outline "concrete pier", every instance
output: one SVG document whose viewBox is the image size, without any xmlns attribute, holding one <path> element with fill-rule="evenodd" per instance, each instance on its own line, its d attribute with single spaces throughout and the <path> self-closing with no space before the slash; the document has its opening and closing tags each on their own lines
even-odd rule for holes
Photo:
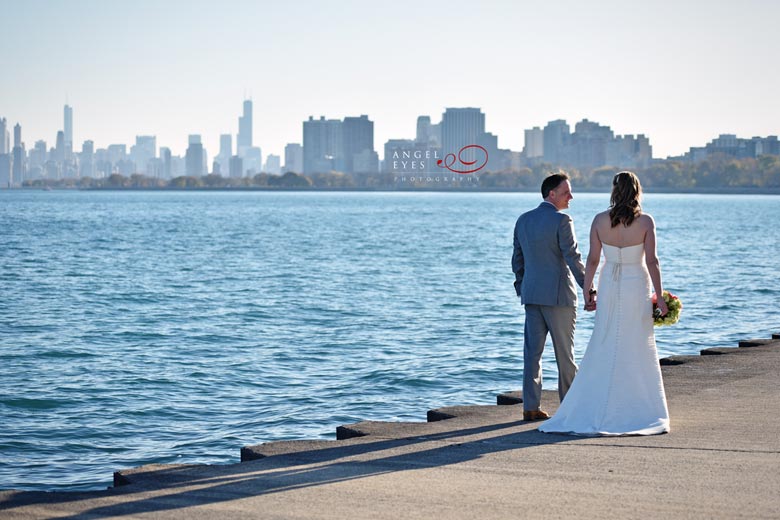
<svg viewBox="0 0 780 520">
<path fill-rule="evenodd" d="M 340 440 L 277 442 L 242 448 L 242 463 L 219 466 L 147 466 L 116 473 L 114 489 L 89 493 L 0 492 L 1 519 L 140 517 L 197 519 L 202 518 L 445 518 L 780 518 L 780 336 L 769 340 L 749 340 L 732 349 L 708 349 L 699 356 L 676 356 L 662 366 L 673 431 L 665 435 L 641 437 L 582 438 L 537 432 L 537 423 L 523 422 L 520 405 L 464 406 L 431 410 L 426 423 L 363 422 L 338 428 Z M 542 406 L 552 411 L 557 407 L 557 393 L 545 392 Z M 499 397 L 501 403 L 516 403 L 520 395 L 512 392 Z"/>
</svg>

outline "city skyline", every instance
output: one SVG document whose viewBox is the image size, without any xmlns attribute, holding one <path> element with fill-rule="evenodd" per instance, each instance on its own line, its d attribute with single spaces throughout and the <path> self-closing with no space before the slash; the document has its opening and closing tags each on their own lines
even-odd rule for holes
<svg viewBox="0 0 780 520">
<path fill-rule="evenodd" d="M 246 98 L 254 101 L 253 141 L 265 154 L 283 155 L 285 144 L 302 142 L 301 122 L 312 116 L 341 117 L 367 113 L 375 122 L 376 148 L 389 140 L 414 135 L 416 115 L 427 114 L 437 120 L 444 107 L 480 106 L 487 115 L 487 126 L 499 138 L 498 147 L 522 151 L 525 130 L 556 119 L 605 121 L 619 134 L 643 133 L 652 139 L 655 157 L 676 156 L 725 132 L 743 136 L 778 135 L 780 72 L 771 66 L 780 47 L 772 22 L 780 12 L 780 5 L 752 0 L 736 5 L 729 2 L 660 2 L 649 5 L 628 5 L 624 2 L 561 2 L 545 6 L 493 1 L 478 8 L 459 2 L 394 3 L 392 9 L 355 2 L 291 5 L 234 1 L 218 7 L 210 2 L 125 3 L 13 1 L 0 0 L 0 12 L 11 21 L 4 35 L 5 78 L 0 84 L 0 112 L 12 125 L 21 121 L 29 149 L 37 138 L 55 143 L 63 105 L 73 106 L 73 148 L 89 138 L 100 149 L 114 143 L 132 143 L 136 135 L 154 135 L 176 155 L 184 155 L 188 134 L 202 134 L 204 147 L 216 155 L 221 134 L 237 135 L 237 103 Z"/>
<path fill-rule="evenodd" d="M 251 176 L 260 173 L 281 175 L 283 171 L 304 174 L 336 172 L 364 174 L 386 173 L 417 174 L 430 170 L 431 160 L 418 162 L 397 160 L 413 154 L 429 158 L 454 157 L 453 151 L 473 149 L 457 157 L 466 164 L 476 164 L 476 158 L 483 161 L 475 170 L 518 172 L 519 168 L 547 163 L 556 166 L 591 169 L 602 167 L 642 168 L 662 159 L 653 157 L 651 140 L 643 134 L 616 134 L 610 126 L 586 119 L 577 122 L 572 129 L 565 120 L 551 120 L 544 126 L 524 130 L 526 146 L 520 151 L 498 148 L 498 136 L 486 130 L 484 114 L 480 108 L 446 107 L 439 123 L 432 124 L 430 115 L 417 116 L 416 134 L 413 139 L 392 139 L 384 143 L 383 165 L 379 159 L 374 140 L 374 123 L 367 115 L 347 116 L 342 120 L 310 117 L 302 122 L 304 143 L 288 143 L 285 147 L 283 169 L 280 155 L 268 154 L 263 162 L 261 149 L 253 145 L 252 100 L 244 100 L 238 122 L 237 146 L 233 155 L 232 134 L 220 134 L 220 152 L 210 156 L 199 134 L 188 134 L 188 147 L 183 157 L 173 154 L 168 146 L 157 146 L 157 136 L 136 136 L 135 145 L 116 143 L 96 150 L 92 140 L 85 140 L 80 151 L 71 145 L 73 107 L 65 104 L 63 114 L 63 129 L 57 132 L 56 144 L 50 149 L 45 141 L 38 139 L 28 153 L 19 122 L 13 128 L 13 150 L 7 150 L 10 139 L 7 119 L 0 117 L 0 185 L 5 186 L 42 178 L 106 177 L 113 173 L 128 174 L 138 173 L 165 179 L 181 176 L 200 177 L 211 173 L 233 178 Z M 720 134 L 703 146 L 693 146 L 676 159 L 697 162 L 719 153 L 738 158 L 758 157 L 765 154 L 780 156 L 780 143 L 776 135 L 746 138 L 731 134 Z"/>
</svg>

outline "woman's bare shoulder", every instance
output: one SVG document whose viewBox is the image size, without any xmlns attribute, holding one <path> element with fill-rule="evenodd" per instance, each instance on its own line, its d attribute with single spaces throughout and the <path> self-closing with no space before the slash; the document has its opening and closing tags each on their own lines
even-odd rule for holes
<svg viewBox="0 0 780 520">
<path fill-rule="evenodd" d="M 652 228 L 655 226 L 655 222 L 651 214 L 643 213 L 638 217 L 638 222 L 644 227 L 648 228 Z"/>
</svg>

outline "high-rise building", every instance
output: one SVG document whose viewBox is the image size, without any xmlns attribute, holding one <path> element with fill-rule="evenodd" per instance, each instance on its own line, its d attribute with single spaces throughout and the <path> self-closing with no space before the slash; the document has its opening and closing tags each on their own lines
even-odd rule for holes
<svg viewBox="0 0 780 520">
<path fill-rule="evenodd" d="M 11 152 L 10 145 L 10 141 L 9 134 L 7 126 L 7 118 L 0 118 L 0 154 L 8 154 Z"/>
<path fill-rule="evenodd" d="M 237 154 L 243 158 L 246 152 L 246 151 L 253 147 L 253 138 L 252 134 L 253 130 L 253 114 L 252 99 L 243 101 L 243 115 L 239 117 L 239 127 L 237 137 Z"/>
<path fill-rule="evenodd" d="M 26 153 L 24 148 L 24 144 L 22 140 L 21 126 L 17 123 L 14 127 L 14 146 L 12 152 L 12 174 L 10 182 L 13 184 L 20 184 L 25 180 L 26 166 Z"/>
<path fill-rule="evenodd" d="M 79 171 L 81 177 L 94 177 L 96 172 L 94 157 L 94 142 L 90 140 L 85 140 L 82 145 L 82 149 L 79 155 Z"/>
<path fill-rule="evenodd" d="M 285 163 L 283 168 L 285 172 L 291 172 L 300 174 L 304 172 L 303 165 L 303 147 L 298 143 L 290 143 L 285 146 Z"/>
<path fill-rule="evenodd" d="M 30 150 L 29 155 L 29 164 L 30 168 L 42 168 L 47 160 L 47 146 L 46 142 L 42 140 L 39 140 L 35 142 L 34 148 Z"/>
<path fill-rule="evenodd" d="M 266 173 L 278 175 L 281 173 L 281 159 L 279 155 L 269 154 L 266 159 L 264 170 Z"/>
<path fill-rule="evenodd" d="M 525 130 L 525 142 L 523 152 L 526 159 L 537 159 L 543 157 L 544 153 L 544 133 L 542 129 L 538 127 L 534 127 L 531 129 Z"/>
<path fill-rule="evenodd" d="M 463 147 L 475 144 L 481 144 L 485 131 L 485 117 L 479 108 L 446 108 L 442 116 L 441 126 L 442 138 L 442 155 L 454 154 L 457 160 L 456 164 L 460 164 L 460 161 L 473 164 L 482 158 L 475 149 L 470 149 L 460 152 Z"/>
<path fill-rule="evenodd" d="M 12 158 L 11 154 L 7 153 L 0 153 L 0 189 L 5 188 L 11 188 L 13 184 L 12 179 Z"/>
<path fill-rule="evenodd" d="M 229 170 L 229 163 L 232 156 L 232 134 L 220 134 L 220 146 L 218 155 L 215 158 L 215 163 L 219 163 L 219 168 L 222 176 L 225 176 Z"/>
<path fill-rule="evenodd" d="M 194 134 L 190 134 L 188 140 L 189 144 L 186 151 L 185 160 L 186 164 L 185 168 L 187 176 L 198 177 L 203 176 L 205 169 L 205 161 L 206 159 L 200 135 Z"/>
<path fill-rule="evenodd" d="M 566 121 L 561 119 L 548 122 L 543 131 L 543 156 L 545 161 L 554 164 L 565 164 L 569 162 L 566 151 L 570 140 L 570 129 Z"/>
<path fill-rule="evenodd" d="M 220 134 L 220 150 L 219 155 L 225 157 L 229 160 L 232 155 L 232 134 Z"/>
<path fill-rule="evenodd" d="M 360 152 L 353 155 L 353 172 L 357 173 L 374 174 L 378 173 L 379 169 L 379 161 L 378 154 L 375 150 L 365 149 Z"/>
<path fill-rule="evenodd" d="M 389 139 L 384 146 L 384 152 L 383 171 L 391 173 L 418 173 L 416 169 L 417 163 L 413 169 L 410 163 L 416 149 L 426 146 L 418 143 L 413 140 L 403 139 Z M 426 173 L 431 169 L 428 167 L 420 170 Z M 406 161 L 407 157 L 410 161 Z"/>
<path fill-rule="evenodd" d="M 123 162 L 127 159 L 126 148 L 126 144 L 112 144 L 107 147 L 106 152 L 106 159 L 111 165 L 110 174 L 119 163 Z"/>
<path fill-rule="evenodd" d="M 239 178 L 243 177 L 243 171 L 244 173 L 243 165 L 243 161 L 241 157 L 235 155 L 230 158 L 229 165 L 229 176 L 232 178 Z"/>
<path fill-rule="evenodd" d="M 161 163 L 161 178 L 168 179 L 172 179 L 172 156 L 170 148 L 166 147 L 160 147 L 159 152 L 160 159 Z"/>
<path fill-rule="evenodd" d="M 136 141 L 135 145 L 131 147 L 130 154 L 130 159 L 135 163 L 136 171 L 144 174 L 148 172 L 148 162 L 156 157 L 157 153 L 156 140 L 156 136 L 136 136 Z"/>
<path fill-rule="evenodd" d="M 253 146 L 245 150 L 243 158 L 243 166 L 246 173 L 252 175 L 261 172 L 263 163 L 262 160 L 262 152 L 260 147 Z"/>
<path fill-rule="evenodd" d="M 303 165 L 305 174 L 316 173 L 325 173 L 333 170 L 338 171 L 344 171 L 343 138 L 342 121 L 333 119 L 327 120 L 322 116 L 316 121 L 311 115 L 308 121 L 303 121 Z"/>
<path fill-rule="evenodd" d="M 610 127 L 601 125 L 595 122 L 584 119 L 575 125 L 575 131 L 572 135 L 572 143 L 574 147 L 574 158 L 573 163 L 580 167 L 592 168 L 607 164 L 607 145 L 614 139 L 614 135 Z"/>
<path fill-rule="evenodd" d="M 428 144 L 430 138 L 430 134 L 431 120 L 430 116 L 419 116 L 417 120 L 416 133 L 416 142 L 420 144 Z"/>
<path fill-rule="evenodd" d="M 354 160 L 356 155 L 360 155 L 367 149 L 369 153 L 374 152 L 374 123 L 368 119 L 368 115 L 362 115 L 359 117 L 345 117 L 342 124 L 343 138 L 342 136 L 343 150 L 342 154 L 343 160 L 343 171 L 349 173 L 357 172 L 354 166 Z"/>
<path fill-rule="evenodd" d="M 53 157 L 54 161 L 61 164 L 65 161 L 66 153 L 65 140 L 64 131 L 57 131 L 56 142 Z"/>
<path fill-rule="evenodd" d="M 66 104 L 64 107 L 64 125 L 63 129 L 64 135 L 64 154 L 65 158 L 69 158 L 73 150 L 73 108 Z"/>
</svg>

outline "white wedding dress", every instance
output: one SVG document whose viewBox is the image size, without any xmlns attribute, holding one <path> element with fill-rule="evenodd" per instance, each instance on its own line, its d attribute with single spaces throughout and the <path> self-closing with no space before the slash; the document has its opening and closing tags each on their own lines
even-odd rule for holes
<svg viewBox="0 0 780 520">
<path fill-rule="evenodd" d="M 626 435 L 650 435 L 669 432 L 669 416 L 655 342 L 653 326 L 650 277 L 644 261 L 644 245 L 640 244 L 621 248 L 603 244 L 605 262 L 602 266 L 599 281 L 597 307 L 593 332 L 575 379 L 556 413 L 539 427 L 539 431 L 595 436 Z"/>
</svg>

